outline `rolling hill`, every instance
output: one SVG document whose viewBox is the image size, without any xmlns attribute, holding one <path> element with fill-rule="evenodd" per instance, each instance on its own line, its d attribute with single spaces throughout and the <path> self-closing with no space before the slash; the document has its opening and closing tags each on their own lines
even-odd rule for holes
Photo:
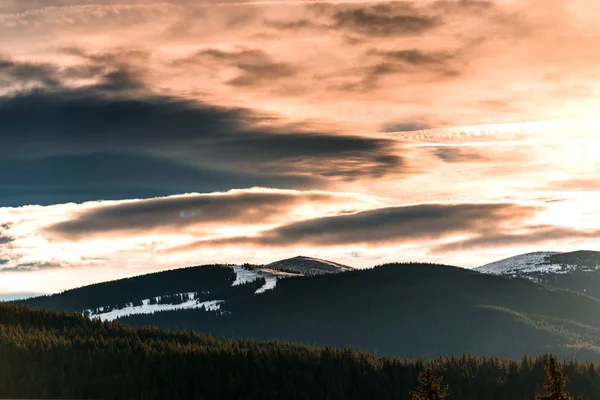
<svg viewBox="0 0 600 400">
<path fill-rule="evenodd" d="M 544 286 L 526 280 L 481 273 L 456 267 L 416 263 L 383 265 L 372 269 L 303 277 L 286 275 L 286 279 L 278 279 L 271 290 L 259 291 L 266 285 L 266 278 L 241 279 L 234 267 L 249 275 L 265 273 L 258 267 L 207 266 L 169 271 L 77 289 L 53 296 L 32 299 L 22 302 L 35 307 L 87 312 L 92 317 L 114 311 L 96 308 L 126 301 L 125 307 L 149 307 L 152 296 L 164 296 L 153 305 L 164 304 L 168 309 L 155 308 L 148 312 L 132 312 L 106 319 L 118 321 L 136 326 L 153 325 L 166 328 L 191 329 L 212 334 L 219 337 L 273 339 L 339 347 L 348 346 L 385 355 L 432 358 L 467 353 L 482 356 L 521 358 L 523 354 L 537 355 L 552 352 L 564 358 L 600 360 L 600 300 L 584 295 Z"/>
<path fill-rule="evenodd" d="M 89 316 L 111 321 L 130 315 L 189 309 L 201 309 L 220 312 L 221 304 L 239 297 L 244 298 L 261 294 L 276 287 L 278 280 L 291 277 L 320 275 L 338 273 L 352 270 L 352 268 L 333 262 L 307 257 L 300 256 L 264 265 L 208 265 L 170 270 L 68 290 L 58 294 L 31 298 L 19 302 L 33 307 L 64 311 L 77 311 Z"/>
</svg>

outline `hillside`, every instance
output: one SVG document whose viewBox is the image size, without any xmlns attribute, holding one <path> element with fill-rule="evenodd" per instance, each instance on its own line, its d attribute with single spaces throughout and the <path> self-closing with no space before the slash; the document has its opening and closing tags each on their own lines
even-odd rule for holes
<svg viewBox="0 0 600 400">
<path fill-rule="evenodd" d="M 341 347 L 348 346 L 385 355 L 433 358 L 468 353 L 480 356 L 515 357 L 553 352 L 564 358 L 600 360 L 600 301 L 587 296 L 541 286 L 525 280 L 489 275 L 455 267 L 425 264 L 389 264 L 368 270 L 357 270 L 336 274 L 280 279 L 272 290 L 257 293 L 266 280 L 240 281 L 234 286 L 239 277 L 228 267 L 211 266 L 172 271 L 80 289 L 54 296 L 29 300 L 24 303 L 37 307 L 70 309 L 80 311 L 116 300 L 143 303 L 161 290 L 165 293 L 196 293 L 199 299 L 168 296 L 166 303 L 180 309 L 160 312 L 134 313 L 117 319 L 132 325 L 155 325 L 167 328 L 192 329 L 222 337 L 272 339 Z M 111 289 L 110 301 L 102 295 L 106 287 Z M 250 268 L 243 273 L 257 273 Z"/>
<path fill-rule="evenodd" d="M 0 304 L 0 398 L 100 398 L 123 399 L 140 398 L 263 399 L 385 399 L 410 400 L 408 391 L 416 386 L 417 375 L 424 367 L 422 360 L 386 358 L 347 349 L 341 350 L 325 347 L 312 347 L 280 342 L 236 341 L 216 339 L 206 335 L 187 332 L 169 332 L 151 328 L 135 329 L 117 324 L 88 319 L 80 315 L 53 312 Z M 542 391 L 544 359 L 521 358 L 517 361 L 478 358 L 463 356 L 436 360 L 431 363 L 435 374 L 441 376 L 450 387 L 449 400 L 480 400 L 531 399 Z M 587 399 L 600 398 L 600 369 L 590 364 L 569 362 L 561 365 L 567 378 L 568 390 Z"/>
<path fill-rule="evenodd" d="M 219 336 L 243 338 L 277 339 L 312 344 L 342 346 L 349 345 L 355 348 L 387 355 L 431 358 L 461 354 L 467 352 L 478 356 L 519 357 L 525 353 L 533 355 L 553 352 L 567 358 L 600 360 L 600 301 L 570 292 L 547 288 L 527 281 L 489 275 L 454 267 L 423 264 L 389 264 L 369 270 L 361 270 L 332 275 L 286 279 L 279 282 L 277 288 L 260 296 L 233 299 L 221 305 L 226 314 L 187 310 L 124 318 L 123 322 L 138 325 L 154 325 L 198 330 Z"/>
<path fill-rule="evenodd" d="M 480 272 L 490 274 L 508 276 L 527 279 L 537 283 L 580 292 L 600 299 L 600 252 L 592 251 L 574 251 L 565 253 L 551 252 L 538 252 L 519 255 L 485 265 L 474 269 Z"/>
<path fill-rule="evenodd" d="M 209 265 L 176 269 L 82 287 L 47 296 L 36 297 L 16 302 L 30 306 L 61 311 L 77 311 L 89 316 L 110 321 L 130 315 L 141 314 L 151 314 L 155 312 L 202 308 L 213 311 L 219 311 L 222 304 L 238 297 L 244 298 L 261 294 L 276 287 L 278 280 L 291 277 L 321 275 L 348 271 L 353 269 L 334 262 L 307 257 L 299 256 L 265 265 Z"/>
</svg>

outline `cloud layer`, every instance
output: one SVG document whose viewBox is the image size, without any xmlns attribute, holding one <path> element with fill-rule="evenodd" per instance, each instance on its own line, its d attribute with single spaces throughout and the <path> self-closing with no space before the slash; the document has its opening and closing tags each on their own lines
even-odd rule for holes
<svg viewBox="0 0 600 400">
<path fill-rule="evenodd" d="M 141 0 L 91 2 L 57 0 L 0 1 L 0 271 L 0 292 L 39 292 L 170 267 L 208 262 L 268 261 L 302 253 L 360 266 L 403 260 L 435 261 L 472 266 L 520 252 L 544 249 L 596 248 L 600 215 L 598 187 L 600 122 L 595 118 L 600 88 L 598 27 L 594 17 L 600 9 L 592 0 L 554 1 L 449 0 L 399 1 L 172 1 L 164 3 Z"/>
</svg>

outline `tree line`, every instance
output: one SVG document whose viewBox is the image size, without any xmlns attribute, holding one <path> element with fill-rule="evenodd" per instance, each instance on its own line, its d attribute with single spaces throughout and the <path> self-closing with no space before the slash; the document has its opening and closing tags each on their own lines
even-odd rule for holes
<svg viewBox="0 0 600 400">
<path fill-rule="evenodd" d="M 546 394 L 536 395 L 535 400 L 574 400 L 573 396 L 565 389 L 566 385 L 566 381 L 555 357 L 549 355 L 545 364 L 546 380 L 543 386 L 546 390 Z M 428 366 L 419 374 L 418 380 L 419 384 L 416 390 L 409 390 L 412 400 L 445 400 L 450 391 L 448 385 L 442 385 L 442 377 L 435 377 L 433 373 L 432 368 Z M 583 396 L 579 396 L 577 400 L 583 400 Z"/>
<path fill-rule="evenodd" d="M 320 347 L 275 341 L 221 339 L 188 331 L 172 331 L 149 327 L 138 328 L 86 318 L 79 314 L 30 309 L 24 306 L 0 304 L 0 398 L 96 398 L 129 399 L 173 398 L 216 399 L 363 399 L 368 398 L 410 400 L 414 395 L 408 391 L 419 391 L 419 375 L 431 368 L 431 376 L 444 381 L 449 391 L 441 393 L 446 399 L 531 400 L 544 392 L 543 382 L 549 357 L 525 358 L 517 361 L 473 357 L 466 355 L 430 361 L 379 356 L 346 348 Z M 591 363 L 554 362 L 564 373 L 566 389 L 575 396 L 581 395 L 586 399 L 600 399 L 600 369 Z"/>
</svg>

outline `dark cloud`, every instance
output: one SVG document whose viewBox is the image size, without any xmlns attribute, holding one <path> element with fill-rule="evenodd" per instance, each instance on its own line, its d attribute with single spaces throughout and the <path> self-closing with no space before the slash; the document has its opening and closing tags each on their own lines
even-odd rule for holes
<svg viewBox="0 0 600 400">
<path fill-rule="evenodd" d="M 382 85 L 380 80 L 388 76 L 394 76 L 407 84 L 438 82 L 456 78 L 464 74 L 465 66 L 463 49 L 456 49 L 452 51 L 428 51 L 412 48 L 414 49 L 390 50 L 371 49 L 365 54 L 365 58 L 375 62 L 360 68 L 361 79 L 337 88 L 346 91 L 369 91 Z"/>
<path fill-rule="evenodd" d="M 60 86 L 60 82 L 57 78 L 57 69 L 53 66 L 49 64 L 36 64 L 24 62 L 15 62 L 0 57 L 0 89 L 4 87 L 8 87 L 14 84 L 16 81 L 22 84 L 27 84 L 38 83 L 48 87 Z"/>
<path fill-rule="evenodd" d="M 254 49 L 225 52 L 217 49 L 207 49 L 183 60 L 178 61 L 178 63 L 193 64 L 201 63 L 211 59 L 217 60 L 222 69 L 223 64 L 237 68 L 240 72 L 239 76 L 227 82 L 234 86 L 248 86 L 263 85 L 269 83 L 273 83 L 279 79 L 293 76 L 297 73 L 297 69 L 290 64 L 276 61 L 269 55 L 263 51 Z"/>
<path fill-rule="evenodd" d="M 300 20 L 286 21 L 279 21 L 275 20 L 271 21 L 265 21 L 265 26 L 276 29 L 281 30 L 295 30 L 306 29 L 325 28 L 316 24 L 312 21 L 308 19 L 298 19 Z"/>
<path fill-rule="evenodd" d="M 58 268 L 62 266 L 62 265 L 58 263 L 46 262 L 29 262 L 27 263 L 23 263 L 19 264 L 14 267 L 6 268 L 1 268 L 0 271 L 5 272 L 10 272 L 31 271 L 36 271 L 42 269 Z"/>
<path fill-rule="evenodd" d="M 312 16 L 293 20 L 265 20 L 265 26 L 278 30 L 293 31 L 308 29 L 327 31 L 338 30 L 344 35 L 354 35 L 366 38 L 378 38 L 400 36 L 422 35 L 445 24 L 446 17 L 453 17 L 462 20 L 466 15 L 500 19 L 499 11 L 491 1 L 452 0 L 429 2 L 408 1 L 383 2 L 373 5 L 350 5 L 343 3 L 319 3 L 307 5 L 307 9 L 312 11 Z M 363 41 L 359 38 L 351 37 L 352 41 Z"/>
<path fill-rule="evenodd" d="M 70 155 L 47 157 L 35 159 L 0 159 L 0 198 L 3 206 L 17 206 L 27 204 L 49 205 L 70 202 L 83 202 L 89 200 L 116 200 L 130 198 L 144 198 L 171 195 L 188 192 L 204 192 L 223 191 L 238 187 L 267 186 L 273 185 L 282 188 L 320 187 L 324 184 L 319 178 L 294 174 L 258 174 L 214 169 L 178 163 L 164 158 L 123 153 L 93 153 L 82 155 Z"/>
<path fill-rule="evenodd" d="M 4 233 L 6 231 L 10 229 L 12 225 L 13 224 L 6 223 L 2 223 L 4 224 L 0 224 L 0 245 L 11 243 L 14 239 L 8 235 Z"/>
<path fill-rule="evenodd" d="M 410 206 L 393 207 L 364 211 L 352 214 L 320 218 L 295 223 L 267 231 L 256 237 L 242 237 L 212 241 L 203 241 L 184 247 L 189 248 L 217 245 L 237 244 L 241 245 L 248 244 L 281 246 L 299 244 L 320 246 L 325 245 L 339 245 L 363 243 L 393 243 L 423 239 L 435 240 L 444 238 L 450 235 L 462 233 L 488 235 L 502 230 L 504 226 L 519 225 L 537 211 L 537 207 L 506 203 L 470 203 L 466 204 L 426 204 Z"/>
<path fill-rule="evenodd" d="M 11 260 L 1 259 L 0 260 L 0 266 L 5 265 Z"/>
<path fill-rule="evenodd" d="M 434 128 L 430 124 L 426 122 L 416 121 L 410 121 L 408 122 L 397 122 L 389 123 L 383 126 L 382 131 L 385 132 L 403 132 L 423 130 Z"/>
<path fill-rule="evenodd" d="M 531 245 L 540 244 L 558 240 L 562 242 L 570 240 L 585 239 L 596 239 L 600 238 L 600 230 L 580 230 L 569 227 L 563 227 L 551 225 L 537 225 L 535 226 L 525 226 L 521 227 L 521 232 L 517 233 L 505 231 L 469 239 L 436 246 L 430 249 L 429 254 L 442 254 L 450 252 L 469 251 L 489 248 Z"/>
<path fill-rule="evenodd" d="M 432 150 L 434 155 L 443 161 L 447 163 L 467 163 L 475 161 L 485 161 L 489 160 L 477 149 L 460 147 L 439 147 Z"/>
<path fill-rule="evenodd" d="M 389 60 L 393 60 L 415 66 L 427 66 L 443 64 L 454 57 L 454 54 L 443 52 L 428 52 L 417 49 L 409 49 L 407 50 L 383 51 L 375 51 L 371 54 L 376 54 Z"/>
<path fill-rule="evenodd" d="M 33 85 L 38 88 L 61 90 L 64 81 L 70 79 L 95 79 L 98 83 L 88 86 L 88 90 L 115 91 L 128 91 L 145 89 L 145 86 L 139 77 L 139 72 L 134 72 L 126 65 L 114 58 L 104 55 L 89 56 L 77 49 L 66 49 L 67 53 L 88 59 L 88 63 L 62 68 L 55 65 L 41 63 L 37 64 L 28 62 L 17 62 L 0 57 L 0 88 L 9 88 L 17 84 L 22 88 Z"/>
<path fill-rule="evenodd" d="M 242 109 L 227 109 L 162 97 L 132 98 L 100 96 L 79 91 L 75 92 L 34 92 L 13 97 L 0 99 L 0 122 L 8 151 L 2 155 L 29 157 L 51 153 L 86 153 L 115 150 L 123 152 L 145 152 L 168 155 L 172 151 L 186 160 L 207 161 L 211 164 L 224 163 L 231 165 L 262 161 L 266 163 L 275 161 L 328 160 L 356 158 L 357 165 L 374 163 L 378 166 L 382 162 L 396 168 L 400 160 L 387 150 L 392 142 L 387 140 L 312 132 L 252 128 L 252 123 L 268 121 L 269 117 L 264 117 Z"/>
<path fill-rule="evenodd" d="M 393 36 L 419 35 L 439 26 L 443 23 L 441 18 L 427 14 L 416 9 L 409 3 L 395 3 L 391 4 L 380 4 L 373 6 L 340 10 L 333 15 L 334 23 L 334 28 L 346 30 L 368 36 L 382 37 Z"/>
<path fill-rule="evenodd" d="M 182 228 L 195 225 L 225 224 L 229 221 L 239 224 L 264 223 L 279 220 L 283 214 L 295 205 L 339 201 L 341 197 L 321 192 L 276 192 L 272 191 L 252 192 L 245 191 L 219 194 L 180 196 L 145 200 L 102 206 L 83 213 L 71 220 L 56 224 L 46 229 L 47 233 L 64 237 L 75 238 L 113 231 L 117 232 L 130 231 L 146 231 L 159 228 Z"/>
<path fill-rule="evenodd" d="M 369 57 L 379 56 L 382 61 L 369 67 L 365 70 L 365 82 L 373 81 L 382 76 L 400 74 L 409 74 L 419 80 L 428 82 L 455 78 L 461 75 L 463 68 L 457 58 L 459 53 L 441 52 L 428 52 L 416 49 L 408 50 L 386 51 L 369 51 Z"/>
<path fill-rule="evenodd" d="M 354 35 L 364 38 L 371 37 L 378 38 L 400 36 L 420 35 L 443 24 L 443 20 L 433 10 L 418 6 L 418 3 L 407 2 L 394 2 L 371 5 L 323 4 L 314 4 L 307 6 L 312 12 L 311 17 L 292 20 L 268 20 L 264 22 L 265 26 L 274 29 L 283 31 L 314 30 L 327 32 L 338 31 L 344 35 Z M 357 36 L 354 40 L 361 40 Z"/>
<path fill-rule="evenodd" d="M 93 194 L 94 190 L 109 191 L 131 185 L 128 194 L 136 190 L 154 195 L 166 195 L 178 191 L 204 191 L 255 186 L 290 187 L 301 182 L 314 184 L 325 179 L 354 179 L 365 176 L 376 177 L 392 173 L 411 173 L 400 156 L 396 155 L 391 140 L 310 131 L 296 126 L 272 128 L 267 127 L 279 122 L 275 117 L 239 108 L 226 108 L 147 93 L 126 67 L 101 71 L 99 84 L 82 88 L 48 87 L 0 97 L 0 125 L 2 129 L 3 150 L 0 154 L 0 201 L 11 200 L 12 204 L 20 203 L 19 193 L 35 199 L 36 193 L 48 201 L 53 201 L 56 193 L 70 194 L 65 184 L 81 184 L 77 191 L 90 193 L 89 197 L 72 193 L 76 199 L 123 198 L 114 196 L 100 197 Z M 235 56 L 238 63 L 250 65 L 260 52 Z M 216 52 L 209 57 L 230 57 L 226 54 Z M 262 66 L 252 71 L 258 74 Z M 119 168 L 111 167 L 113 161 Z"/>
</svg>

